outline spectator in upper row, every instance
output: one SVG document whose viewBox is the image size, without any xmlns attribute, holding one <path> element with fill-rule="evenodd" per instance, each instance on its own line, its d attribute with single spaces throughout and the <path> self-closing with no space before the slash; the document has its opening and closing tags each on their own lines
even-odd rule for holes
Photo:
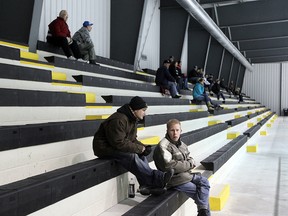
<svg viewBox="0 0 288 216">
<path fill-rule="evenodd" d="M 193 99 L 200 101 L 204 101 L 205 102 L 209 112 L 214 110 L 214 106 L 217 109 L 221 107 L 217 104 L 214 105 L 212 102 L 211 98 L 209 97 L 205 91 L 204 84 L 204 79 L 202 78 L 201 77 L 195 85 L 193 89 Z"/>
<path fill-rule="evenodd" d="M 162 66 L 157 70 L 156 75 L 155 81 L 157 86 L 160 86 L 160 88 L 168 89 L 172 98 L 179 98 L 182 96 L 178 94 L 176 80 L 173 78 L 168 69 L 171 63 L 171 62 L 169 59 L 164 61 Z"/>
<path fill-rule="evenodd" d="M 216 80 L 211 89 L 214 94 L 216 95 L 218 100 L 220 99 L 220 95 L 222 97 L 223 101 L 224 102 L 225 102 L 225 98 L 221 90 L 220 81 L 221 80 L 217 79 Z"/>
<path fill-rule="evenodd" d="M 179 72 L 180 75 L 181 73 L 182 81 L 181 86 L 180 84 L 181 89 L 187 90 L 191 90 L 188 88 L 188 79 L 185 73 L 182 73 L 182 64 L 181 60 L 178 60 L 176 68 Z"/>
<path fill-rule="evenodd" d="M 83 60 L 88 61 L 89 61 L 90 64 L 96 64 L 96 60 L 95 62 L 96 56 L 93 42 L 90 36 L 90 32 L 92 29 L 92 25 L 94 24 L 88 21 L 84 21 L 83 25 L 73 36 L 73 40 L 76 41 L 80 50 Z"/>
<path fill-rule="evenodd" d="M 81 59 L 81 54 L 78 46 L 76 41 L 74 41 L 71 37 L 70 31 L 67 23 L 68 15 L 67 11 L 65 10 L 61 10 L 58 17 L 54 20 L 48 25 L 49 28 L 48 33 L 46 38 L 48 43 L 50 43 L 56 46 L 60 46 L 63 49 L 64 53 L 68 59 L 75 60 Z"/>
<path fill-rule="evenodd" d="M 202 73 L 201 69 L 199 69 L 197 65 L 188 73 L 188 81 L 193 84 L 196 84 L 198 82 L 199 78 L 203 77 L 203 73 Z"/>
</svg>

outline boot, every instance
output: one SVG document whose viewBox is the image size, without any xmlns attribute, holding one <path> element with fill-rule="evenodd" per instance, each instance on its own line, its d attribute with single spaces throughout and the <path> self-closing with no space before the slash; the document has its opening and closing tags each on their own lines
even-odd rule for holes
<svg viewBox="0 0 288 216">
<path fill-rule="evenodd" d="M 200 209 L 198 212 L 197 216 L 211 216 L 210 211 L 207 209 Z"/>
<path fill-rule="evenodd" d="M 213 111 L 214 109 L 211 103 L 209 101 L 207 104 L 208 111 Z"/>
</svg>

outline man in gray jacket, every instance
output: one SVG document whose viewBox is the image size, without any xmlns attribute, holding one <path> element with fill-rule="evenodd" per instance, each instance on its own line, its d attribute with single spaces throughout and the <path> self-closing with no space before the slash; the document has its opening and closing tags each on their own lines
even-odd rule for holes
<svg viewBox="0 0 288 216">
<path fill-rule="evenodd" d="M 95 48 L 94 50 L 94 45 L 90 36 L 90 32 L 92 29 L 92 25 L 94 24 L 88 21 L 84 21 L 83 25 L 73 36 L 73 40 L 77 42 L 83 60 L 88 61 L 89 61 L 90 64 L 97 64 L 95 60 L 96 59 Z"/>
<path fill-rule="evenodd" d="M 195 201 L 198 209 L 198 216 L 210 216 L 209 203 L 209 193 L 210 187 L 209 183 L 207 179 L 201 175 L 192 173 L 192 169 L 196 166 L 194 159 L 190 155 L 187 145 L 182 142 L 180 138 L 181 132 L 181 125 L 179 120 L 175 119 L 170 119 L 167 124 L 167 132 L 165 138 L 163 138 L 157 146 L 154 151 L 153 158 L 156 166 L 159 170 L 164 171 L 172 168 L 174 170 L 174 174 L 171 179 L 168 183 L 166 188 L 173 188 L 184 193 Z"/>
<path fill-rule="evenodd" d="M 114 159 L 126 169 L 135 175 L 140 185 L 139 191 L 143 195 L 150 195 L 148 194 L 160 195 L 166 191 L 166 185 L 173 174 L 173 170 L 168 170 L 164 172 L 157 170 L 150 169 L 146 156 L 152 152 L 151 146 L 146 146 L 137 139 L 137 123 L 144 118 L 147 106 L 146 102 L 140 97 L 136 96 L 131 99 L 130 104 L 126 104 L 121 107 L 107 119 L 103 122 L 101 124 L 97 132 L 95 133 L 93 141 L 93 148 L 94 154 L 100 158 Z"/>
</svg>

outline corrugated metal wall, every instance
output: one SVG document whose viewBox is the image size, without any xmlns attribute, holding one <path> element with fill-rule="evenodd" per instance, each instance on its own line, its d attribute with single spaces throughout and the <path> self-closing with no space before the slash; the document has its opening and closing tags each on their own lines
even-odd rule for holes
<svg viewBox="0 0 288 216">
<path fill-rule="evenodd" d="M 282 88 L 281 101 L 281 110 L 282 112 L 283 108 L 288 108 L 288 63 L 282 63 L 282 75 L 281 84 Z"/>
<path fill-rule="evenodd" d="M 253 65 L 254 71 L 252 72 L 246 71 L 243 83 L 242 92 L 245 93 L 255 99 L 262 104 L 274 111 L 279 115 L 281 107 L 280 106 L 280 92 L 281 88 L 280 81 L 281 80 L 280 75 L 281 66 L 280 63 L 275 63 L 271 64 L 259 64 Z"/>
<path fill-rule="evenodd" d="M 85 20 L 88 20 L 94 23 L 92 31 L 90 33 L 95 46 L 96 54 L 105 57 L 110 57 L 110 7 L 111 3 L 110 0 L 48 0 L 44 0 L 43 5 L 41 21 L 39 32 L 39 40 L 46 41 L 46 36 L 48 29 L 48 24 L 57 17 L 60 11 L 64 9 L 68 11 L 69 18 L 67 22 L 71 31 L 72 35 L 80 28 Z"/>
</svg>

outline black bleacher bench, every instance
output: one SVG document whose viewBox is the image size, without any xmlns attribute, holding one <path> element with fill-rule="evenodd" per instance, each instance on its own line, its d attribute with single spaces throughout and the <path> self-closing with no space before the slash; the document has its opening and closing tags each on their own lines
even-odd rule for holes
<svg viewBox="0 0 288 216">
<path fill-rule="evenodd" d="M 158 97 L 142 97 L 147 104 L 148 106 L 167 105 L 189 105 L 190 103 L 189 99 L 174 100 L 170 98 Z M 120 106 L 124 104 L 129 103 L 131 99 L 134 96 L 126 96 L 108 95 L 102 95 L 104 96 L 100 96 L 107 102 L 105 103 L 110 103 L 114 106 Z"/>
<path fill-rule="evenodd" d="M 244 132 L 242 133 L 245 135 L 250 138 L 260 129 L 261 125 L 257 124 L 255 125 Z"/>
<path fill-rule="evenodd" d="M 0 78 L 8 79 L 25 80 L 33 81 L 48 82 L 52 82 L 52 78 L 51 71 L 49 70 L 40 69 L 27 67 L 12 65 L 0 63 Z"/>
<path fill-rule="evenodd" d="M 271 113 L 270 115 L 258 122 L 258 124 L 262 125 L 261 126 L 265 124 L 275 113 L 276 112 Z"/>
<path fill-rule="evenodd" d="M 247 141 L 247 136 L 245 135 L 240 135 L 218 150 L 214 153 L 209 156 L 200 162 L 205 168 L 207 170 L 209 170 L 213 172 L 214 173 L 232 157 Z"/>
<path fill-rule="evenodd" d="M 117 77 L 121 77 L 129 79 L 138 80 L 146 82 L 154 83 L 154 77 L 144 75 L 131 72 L 128 72 L 120 69 L 116 69 L 90 64 L 83 62 L 77 62 L 79 61 L 53 56 L 48 56 L 50 57 L 45 57 L 45 58 L 48 62 L 53 63 L 54 66 L 58 67 L 69 68 L 71 69 L 83 71 L 95 73 L 97 74 L 108 75 Z"/>
<path fill-rule="evenodd" d="M 228 125 L 232 127 L 239 124 L 244 122 L 248 120 L 249 118 L 247 116 L 243 116 L 243 117 L 238 118 L 225 121 Z"/>
<path fill-rule="evenodd" d="M 201 128 L 188 132 L 181 134 L 181 140 L 188 145 L 190 145 L 194 143 L 209 137 L 227 129 L 228 127 L 227 123 L 220 123 L 218 124 Z"/>
<path fill-rule="evenodd" d="M 142 69 L 145 73 L 156 76 L 156 71 L 151 69 L 145 68 L 146 69 Z"/>
<path fill-rule="evenodd" d="M 90 86 L 107 88 L 120 89 L 132 90 L 139 91 L 159 92 L 159 88 L 160 87 L 149 84 L 137 83 L 127 81 L 123 81 L 119 80 L 109 79 L 97 77 L 88 76 L 80 75 L 76 75 L 72 77 L 76 80 L 76 81 L 81 83 L 85 86 Z"/>
<path fill-rule="evenodd" d="M 0 91 L 0 106 L 86 106 L 86 98 L 85 94 L 79 94 L 63 92 L 44 91 L 32 90 L 9 89 L 5 89 L 1 88 Z"/>
<path fill-rule="evenodd" d="M 126 170 L 112 160 L 96 159 L 87 161 L 52 171 L 8 184 L 0 186 L 0 216 L 23 216 L 31 213 L 48 206 L 68 197 L 113 178 L 126 172 Z"/>
<path fill-rule="evenodd" d="M 13 126 L 6 126 L 0 127 L 0 151 L 8 150 L 25 147 L 38 145 L 69 140 L 93 136 L 99 127 L 103 120 L 81 120 L 77 121 L 73 121 L 57 122 L 50 123 L 32 124 Z"/>
<path fill-rule="evenodd" d="M 144 121 L 144 123 L 145 127 L 163 124 L 166 124 L 172 117 L 177 119 L 180 121 L 186 121 L 195 119 L 208 117 L 208 113 L 207 111 L 203 111 L 201 112 L 187 112 L 175 113 L 159 114 L 149 115 L 145 116 Z"/>
<path fill-rule="evenodd" d="M 107 58 L 99 56 L 96 56 L 96 59 L 95 59 L 97 63 L 104 64 L 112 66 L 126 69 L 131 70 L 135 69 L 134 68 L 133 65 L 125 63 Z M 59 47 L 53 45 L 42 41 L 37 41 L 37 49 L 40 50 L 44 51 L 61 55 L 65 55 L 64 54 L 63 50 Z"/>
<path fill-rule="evenodd" d="M 160 196 L 150 196 L 131 209 L 122 215 L 125 216 L 165 216 L 172 215 L 182 204 L 186 202 L 189 198 L 185 193 L 180 192 L 173 189 L 168 189 L 166 193 Z M 212 171 L 204 171 L 201 175 L 207 178 L 208 178 L 212 175 Z"/>
<path fill-rule="evenodd" d="M 19 62 L 20 58 L 20 50 L 18 48 L 14 48 L 0 45 L 0 58 L 10 59 L 13 60 L 18 60 Z"/>
<path fill-rule="evenodd" d="M 231 113 L 235 112 L 237 110 L 234 108 L 230 108 L 232 109 L 215 109 L 211 111 L 208 111 L 212 114 L 215 115 L 219 115 Z"/>
</svg>

